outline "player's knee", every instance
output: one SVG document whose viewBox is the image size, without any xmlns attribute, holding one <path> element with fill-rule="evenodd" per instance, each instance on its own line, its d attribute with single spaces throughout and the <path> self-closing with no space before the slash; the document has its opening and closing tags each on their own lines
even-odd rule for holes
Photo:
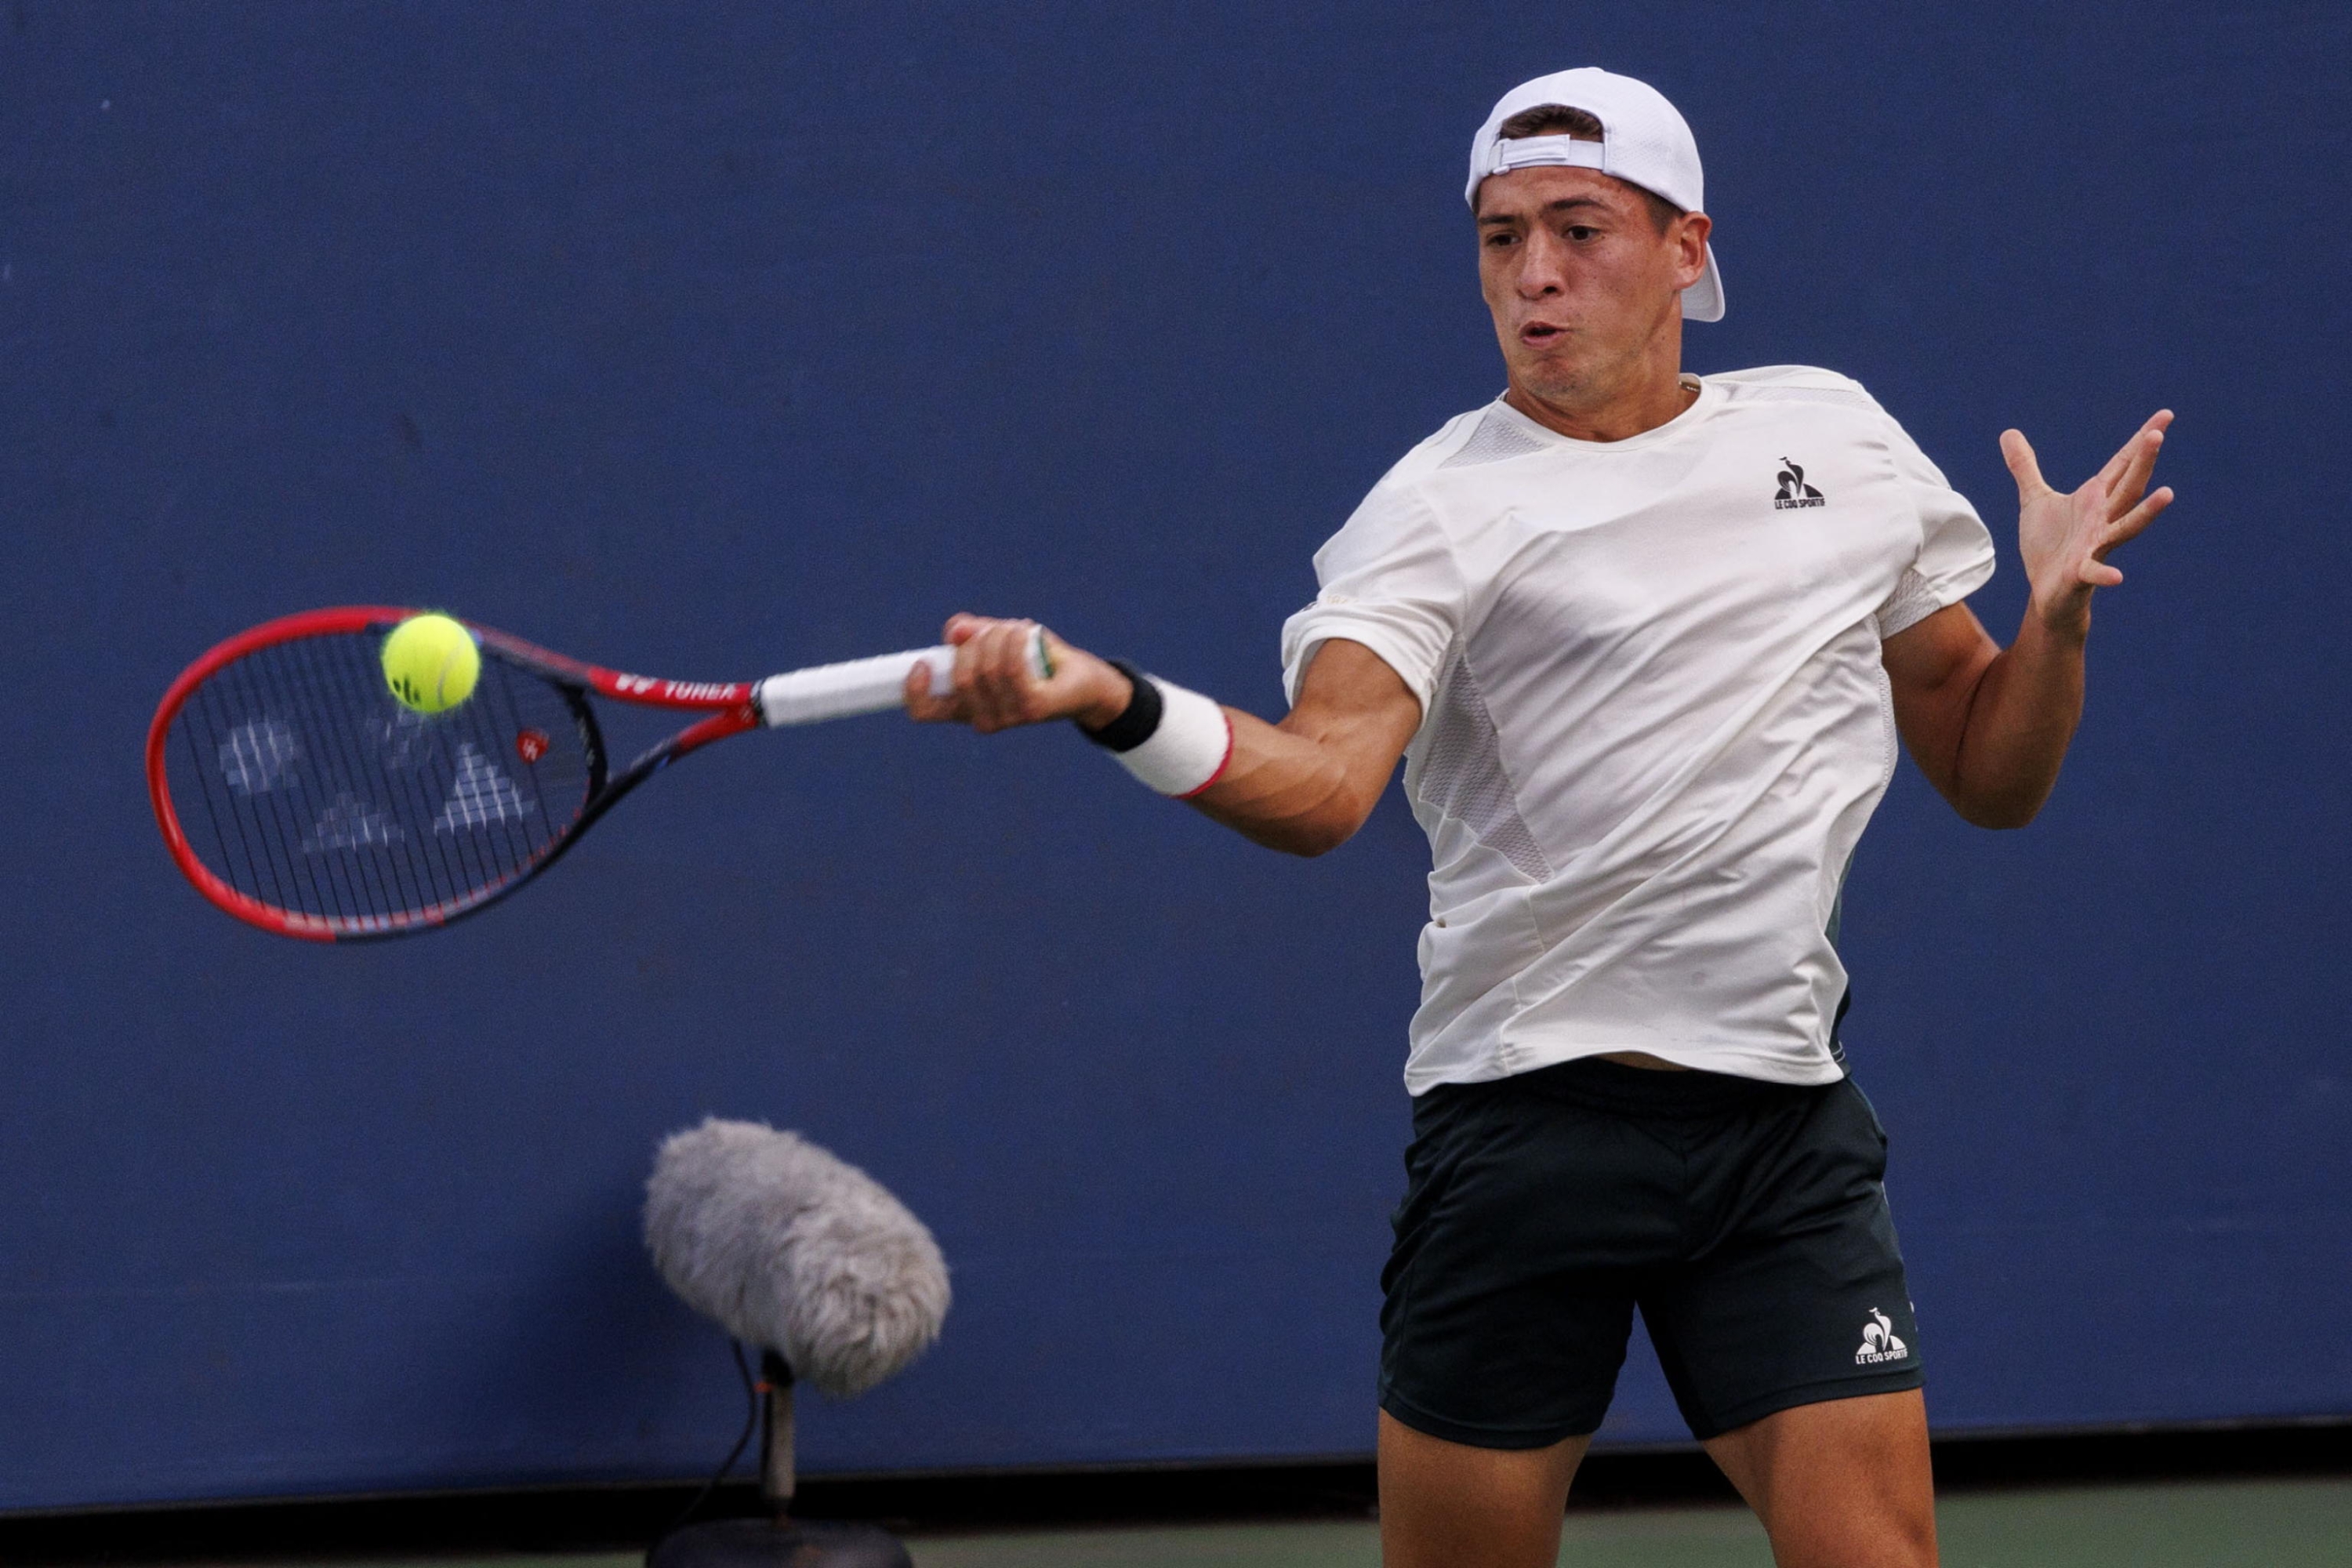
<svg viewBox="0 0 2352 1568">
<path fill-rule="evenodd" d="M 1797 1517 L 1774 1520 L 1770 1530 L 1776 1563 L 1782 1568 L 1937 1568 L 1938 1555 L 1932 1500 L 1883 1499 L 1843 1517 L 1834 1510 L 1797 1510 Z"/>
</svg>

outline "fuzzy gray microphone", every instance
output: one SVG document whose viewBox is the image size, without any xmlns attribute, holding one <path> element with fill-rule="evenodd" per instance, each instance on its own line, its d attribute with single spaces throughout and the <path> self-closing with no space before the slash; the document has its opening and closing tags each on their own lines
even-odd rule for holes
<svg viewBox="0 0 2352 1568">
<path fill-rule="evenodd" d="M 759 1123 L 710 1119 L 664 1142 L 648 1184 L 644 1234 L 658 1269 L 675 1292 L 740 1341 L 777 1351 L 797 1378 L 837 1397 L 858 1394 L 900 1371 L 938 1338 L 950 1299 L 945 1262 L 931 1234 L 895 1196 L 866 1173 L 796 1135 Z"/>
</svg>

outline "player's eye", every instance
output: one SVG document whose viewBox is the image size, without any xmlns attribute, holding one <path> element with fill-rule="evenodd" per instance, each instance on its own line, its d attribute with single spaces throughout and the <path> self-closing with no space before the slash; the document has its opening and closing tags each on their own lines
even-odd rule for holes
<svg viewBox="0 0 2352 1568">
<path fill-rule="evenodd" d="M 1571 225 L 1565 231 L 1567 237 L 1573 241 L 1581 243 L 1597 237 L 1601 231 L 1591 226 L 1579 225 Z"/>
</svg>

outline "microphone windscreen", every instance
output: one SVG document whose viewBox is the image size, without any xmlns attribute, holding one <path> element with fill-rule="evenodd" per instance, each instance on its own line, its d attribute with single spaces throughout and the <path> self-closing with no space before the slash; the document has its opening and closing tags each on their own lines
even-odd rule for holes
<svg viewBox="0 0 2352 1568">
<path fill-rule="evenodd" d="M 658 1269 L 676 1293 L 741 1341 L 778 1351 L 798 1378 L 838 1397 L 863 1392 L 898 1372 L 937 1339 L 950 1300 L 945 1262 L 931 1234 L 894 1195 L 866 1173 L 793 1133 L 757 1123 L 710 1119 L 664 1142 L 648 1184 L 644 1235 Z"/>
</svg>

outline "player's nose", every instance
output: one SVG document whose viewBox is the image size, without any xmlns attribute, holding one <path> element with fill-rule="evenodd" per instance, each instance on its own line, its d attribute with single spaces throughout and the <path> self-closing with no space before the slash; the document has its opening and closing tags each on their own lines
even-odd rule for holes
<svg viewBox="0 0 2352 1568">
<path fill-rule="evenodd" d="M 1521 247 L 1517 289 L 1524 298 L 1536 299 L 1564 292 L 1566 286 L 1567 248 L 1557 237 L 1538 227 Z"/>
</svg>

